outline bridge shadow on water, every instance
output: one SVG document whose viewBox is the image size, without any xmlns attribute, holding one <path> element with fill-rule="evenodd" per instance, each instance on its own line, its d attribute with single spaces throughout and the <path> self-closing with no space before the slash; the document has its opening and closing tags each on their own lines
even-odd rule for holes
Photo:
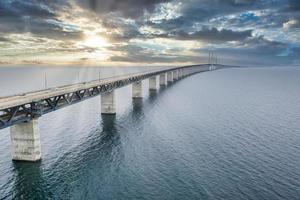
<svg viewBox="0 0 300 200">
<path fill-rule="evenodd" d="M 111 173 L 111 171 L 118 171 L 120 166 L 124 160 L 124 153 L 122 145 L 122 136 L 126 135 L 126 128 L 124 134 L 124 123 L 129 123 L 131 127 L 138 126 L 144 115 L 144 107 L 146 106 L 150 109 L 151 105 L 165 92 L 174 85 L 172 84 L 165 87 L 161 87 L 156 91 L 150 91 L 148 98 L 132 99 L 132 108 L 124 115 L 119 116 L 111 115 L 101 115 L 101 121 L 88 135 L 83 142 L 69 149 L 65 152 L 58 156 L 58 158 L 50 163 L 47 161 L 42 161 L 37 163 L 23 162 L 13 162 L 15 174 L 14 181 L 14 189 L 12 197 L 18 199 L 73 199 L 75 194 L 76 199 L 86 199 L 85 194 L 89 193 L 94 190 L 101 192 L 101 188 L 96 188 L 101 184 L 101 180 L 106 182 L 110 179 L 114 179 L 113 174 L 117 175 L 119 173 Z M 83 188 L 78 188 L 80 186 Z"/>
<path fill-rule="evenodd" d="M 44 190 L 44 188 L 48 188 L 47 183 L 44 179 L 42 173 L 42 166 L 41 162 L 32 163 L 30 162 L 26 162 L 14 161 L 13 163 L 14 171 L 15 175 L 13 180 L 14 184 L 11 194 L 8 195 L 12 197 L 12 199 L 30 199 L 37 200 L 42 199 L 45 197 L 53 196 L 51 192 L 47 190 Z"/>
<path fill-rule="evenodd" d="M 136 118 L 137 121 L 139 119 L 139 115 L 140 117 L 143 113 L 143 99 L 141 98 L 133 98 L 132 101 L 132 110 L 131 112 L 132 116 Z"/>
</svg>

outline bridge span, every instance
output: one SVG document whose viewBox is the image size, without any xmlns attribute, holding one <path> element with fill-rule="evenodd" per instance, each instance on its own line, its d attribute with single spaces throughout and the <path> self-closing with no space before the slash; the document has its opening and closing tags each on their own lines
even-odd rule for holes
<svg viewBox="0 0 300 200">
<path fill-rule="evenodd" d="M 37 161 L 41 159 L 41 147 L 38 120 L 42 115 L 85 100 L 96 96 L 101 95 L 101 114 L 116 114 L 115 103 L 115 94 L 114 90 L 127 85 L 132 84 L 132 98 L 142 98 L 142 86 L 141 81 L 145 79 L 149 79 L 149 90 L 157 91 L 157 75 L 159 80 L 158 82 L 160 86 L 166 86 L 175 81 L 196 73 L 213 70 L 225 66 L 217 65 L 204 64 L 202 65 L 195 65 L 172 68 L 168 68 L 161 70 L 157 70 L 114 77 L 76 84 L 68 85 L 31 92 L 25 94 L 15 95 L 7 97 L 0 97 L 0 129 L 10 127 L 12 159 L 24 161 Z"/>
</svg>

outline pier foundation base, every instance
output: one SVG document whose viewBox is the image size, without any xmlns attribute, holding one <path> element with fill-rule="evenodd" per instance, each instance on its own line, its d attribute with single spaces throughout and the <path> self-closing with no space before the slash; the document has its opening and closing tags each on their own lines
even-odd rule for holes
<svg viewBox="0 0 300 200">
<path fill-rule="evenodd" d="M 114 90 L 112 91 L 111 91 L 101 95 L 101 114 L 116 114 L 115 101 L 115 94 Z"/>
<path fill-rule="evenodd" d="M 41 149 L 40 136 L 38 124 L 38 118 L 37 118 L 28 122 L 20 123 L 22 124 L 17 124 L 11 127 L 10 126 L 10 131 L 12 147 L 12 159 L 14 160 L 25 161 L 37 161 L 41 159 Z"/>
</svg>

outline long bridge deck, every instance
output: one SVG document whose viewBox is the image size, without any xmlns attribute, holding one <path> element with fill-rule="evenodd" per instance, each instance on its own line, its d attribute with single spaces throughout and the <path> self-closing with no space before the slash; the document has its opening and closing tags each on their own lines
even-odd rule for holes
<svg viewBox="0 0 300 200">
<path fill-rule="evenodd" d="M 18 94 L 10 96 L 4 97 L 0 97 L 0 111 L 5 109 L 24 104 L 27 104 L 31 102 L 36 102 L 42 100 L 40 99 L 45 99 L 65 94 L 66 93 L 72 93 L 78 91 L 103 85 L 109 84 L 120 81 L 125 81 L 133 77 L 141 77 L 150 73 L 155 73 L 156 71 L 150 71 L 146 73 L 137 73 L 126 75 L 111 77 L 98 80 L 94 80 L 89 82 L 85 82 L 72 84 L 49 88 L 44 90 L 34 91 L 22 94 Z M 159 72 L 161 73 L 161 71 L 157 71 Z"/>
<path fill-rule="evenodd" d="M 89 82 L 68 85 L 32 92 L 0 98 L 0 129 L 2 129 L 22 122 L 26 122 L 47 113 L 61 108 L 84 100 L 113 90 L 135 82 L 136 82 L 164 73 L 181 70 L 190 71 L 186 74 L 190 74 L 209 70 L 209 65 L 195 65 L 164 69 L 132 74 L 97 80 Z"/>
</svg>

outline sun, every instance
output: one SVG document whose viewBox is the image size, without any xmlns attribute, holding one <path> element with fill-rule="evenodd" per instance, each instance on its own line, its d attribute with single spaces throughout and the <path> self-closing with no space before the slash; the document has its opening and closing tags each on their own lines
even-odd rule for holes
<svg viewBox="0 0 300 200">
<path fill-rule="evenodd" d="M 100 36 L 100 35 L 93 33 L 89 34 L 86 34 L 83 40 L 79 41 L 78 40 L 77 47 L 80 49 L 84 49 L 86 50 L 82 51 L 82 56 L 89 59 L 91 62 L 91 60 L 96 61 L 103 61 L 108 59 L 110 54 L 106 47 L 108 47 L 111 45 L 107 42 L 106 38 Z"/>
<path fill-rule="evenodd" d="M 105 39 L 106 38 L 104 38 L 100 36 L 94 35 L 89 35 L 91 36 L 87 36 L 85 40 L 83 41 L 83 45 L 89 47 L 94 48 L 98 48 L 105 47 L 109 45 Z"/>
</svg>

